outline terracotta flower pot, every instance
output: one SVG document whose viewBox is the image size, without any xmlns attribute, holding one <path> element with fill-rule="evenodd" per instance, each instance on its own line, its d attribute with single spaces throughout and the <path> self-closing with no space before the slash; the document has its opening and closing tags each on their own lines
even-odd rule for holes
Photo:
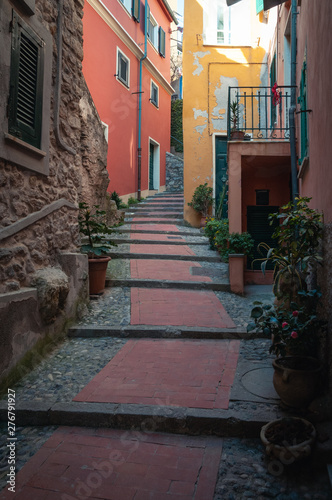
<svg viewBox="0 0 332 500">
<path fill-rule="evenodd" d="M 108 263 L 111 259 L 111 257 L 101 257 L 103 258 L 88 259 L 89 269 L 89 291 L 90 295 L 100 294 L 104 291 L 105 287 L 106 274 L 107 270 Z"/>
<path fill-rule="evenodd" d="M 274 373 L 273 380 L 273 384 L 276 391 L 285 405 L 296 408 L 306 408 L 315 397 L 320 378 L 322 368 L 318 360 L 315 358 L 303 356 L 287 356 L 273 360 Z"/>
<path fill-rule="evenodd" d="M 307 420 L 297 417 L 289 417 L 275 420 L 268 423 L 262 427 L 260 435 L 261 440 L 265 447 L 267 455 L 279 459 L 284 465 L 288 465 L 310 455 L 316 436 L 316 431 L 313 425 Z"/>
</svg>

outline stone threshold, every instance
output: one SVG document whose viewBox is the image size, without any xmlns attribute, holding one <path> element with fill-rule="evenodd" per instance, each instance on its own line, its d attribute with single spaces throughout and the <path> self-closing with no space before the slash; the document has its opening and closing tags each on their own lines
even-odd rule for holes
<svg viewBox="0 0 332 500">
<path fill-rule="evenodd" d="M 113 259 L 142 259 L 149 260 L 147 259 L 162 260 L 177 260 L 197 262 L 219 262 L 220 264 L 221 260 L 219 256 L 203 256 L 189 255 L 157 254 L 145 254 L 125 252 L 109 252 L 109 256 Z M 131 242 L 128 240 L 128 244 Z"/>
<path fill-rule="evenodd" d="M 132 239 L 128 239 L 112 238 L 112 241 L 117 244 L 147 244 L 152 245 L 156 244 L 165 245 L 190 245 L 207 245 L 206 241 L 187 241 L 165 240 L 150 240 Z M 103 239 L 107 240 L 107 237 Z M 166 233 L 161 233 L 164 234 Z"/>
<path fill-rule="evenodd" d="M 206 237 L 204 233 L 193 231 L 181 231 L 158 230 L 154 231 L 154 230 L 132 229 L 128 229 L 114 228 L 114 232 L 118 233 L 143 234 L 164 234 L 178 236 L 196 236 L 201 237 L 206 239 Z M 207 244 L 206 240 L 203 244 Z"/>
<path fill-rule="evenodd" d="M 261 427 L 270 420 L 277 417 L 277 409 L 266 408 L 266 412 L 261 410 L 255 413 L 232 410 L 217 410 L 151 405 L 117 404 L 111 403 L 63 402 L 54 403 L 17 401 L 15 410 L 16 426 L 46 426 L 57 425 L 61 426 L 100 427 L 118 429 L 150 429 L 154 432 L 164 432 L 176 434 L 199 435 L 210 435 L 230 437 L 259 437 Z M 0 421 L 8 421 L 8 410 L 6 401 L 0 401 Z"/>
<path fill-rule="evenodd" d="M 111 278 L 106 278 L 106 287 L 110 288 L 119 287 L 128 287 L 151 288 L 173 289 L 198 290 L 203 290 L 221 291 L 230 292 L 230 283 L 195 281 L 175 281 L 144 279 L 115 279 Z"/>
<path fill-rule="evenodd" d="M 258 338 L 265 338 L 260 333 L 248 334 L 243 327 L 227 328 L 199 327 L 175 326 L 145 325 L 124 325 L 105 326 L 90 324 L 92 325 L 79 325 L 69 328 L 68 333 L 68 337 L 82 337 L 86 338 L 93 337 L 107 337 L 130 338 L 149 338 L 202 339 L 200 340 L 214 339 L 229 340 L 238 339 L 242 340 Z"/>
<path fill-rule="evenodd" d="M 156 224 L 160 225 L 165 224 L 169 224 L 181 226 L 186 226 L 186 225 L 183 219 L 171 218 L 163 218 L 163 220 L 161 220 L 156 217 L 149 217 L 148 220 L 139 220 L 133 221 L 132 218 L 125 218 L 124 221 L 125 224 L 131 224 L 133 225 L 138 224 L 136 225 L 145 224 Z M 156 220 L 151 220 L 151 219 L 155 219 Z"/>
<path fill-rule="evenodd" d="M 145 210 L 141 212 L 126 212 L 125 216 L 125 220 L 132 217 L 129 216 L 140 217 L 144 217 L 154 219 L 164 218 L 161 213 L 157 214 L 153 213 L 156 211 L 152 211 L 150 212 Z M 167 213 L 166 217 L 165 218 L 170 219 L 177 219 L 183 215 L 183 212 L 175 211 L 174 214 Z M 158 211 L 162 212 L 162 210 Z"/>
</svg>

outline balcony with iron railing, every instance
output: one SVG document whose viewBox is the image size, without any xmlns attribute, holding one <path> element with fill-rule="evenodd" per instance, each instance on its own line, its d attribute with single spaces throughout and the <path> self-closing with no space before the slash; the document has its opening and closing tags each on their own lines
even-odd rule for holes
<svg viewBox="0 0 332 500">
<path fill-rule="evenodd" d="M 282 86 L 278 87 L 228 87 L 227 132 L 228 140 L 232 140 L 233 132 L 240 131 L 244 133 L 242 138 L 237 138 L 237 140 L 258 141 L 256 140 L 277 141 L 289 141 L 290 136 L 289 129 L 289 110 L 291 103 L 291 86 Z"/>
</svg>

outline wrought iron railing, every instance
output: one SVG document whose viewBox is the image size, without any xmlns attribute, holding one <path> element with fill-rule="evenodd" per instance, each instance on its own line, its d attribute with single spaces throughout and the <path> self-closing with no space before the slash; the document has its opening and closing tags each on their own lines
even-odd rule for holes
<svg viewBox="0 0 332 500">
<path fill-rule="evenodd" d="M 228 139 L 231 139 L 234 131 L 241 131 L 245 133 L 244 137 L 237 140 L 289 140 L 289 110 L 291 103 L 291 86 L 281 86 L 274 89 L 267 87 L 229 87 L 228 94 L 227 127 Z"/>
</svg>

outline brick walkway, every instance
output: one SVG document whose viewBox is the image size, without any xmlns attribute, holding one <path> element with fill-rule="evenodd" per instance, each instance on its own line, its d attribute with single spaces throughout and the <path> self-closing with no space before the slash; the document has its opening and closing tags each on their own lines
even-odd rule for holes
<svg viewBox="0 0 332 500">
<path fill-rule="evenodd" d="M 222 440 L 217 438 L 207 438 L 105 429 L 96 429 L 73 427 L 63 427 L 58 429 L 17 475 L 16 495 L 9 491 L 0 493 L 0 500 L 73 500 L 77 499 L 130 500 L 167 500 L 174 498 L 181 500 L 205 500 L 212 499 L 222 450 Z"/>
<path fill-rule="evenodd" d="M 198 341 L 176 340 L 130 340 L 103 370 L 75 397 L 73 401 L 104 402 L 187 407 L 194 408 L 215 408 L 228 409 L 230 391 L 234 378 L 239 349 L 239 341 Z"/>
<path fill-rule="evenodd" d="M 223 328 L 235 328 L 235 325 L 216 296 L 213 291 L 189 291 L 185 290 L 159 289 L 131 288 L 131 324 L 160 325 L 175 325 Z"/>
</svg>

